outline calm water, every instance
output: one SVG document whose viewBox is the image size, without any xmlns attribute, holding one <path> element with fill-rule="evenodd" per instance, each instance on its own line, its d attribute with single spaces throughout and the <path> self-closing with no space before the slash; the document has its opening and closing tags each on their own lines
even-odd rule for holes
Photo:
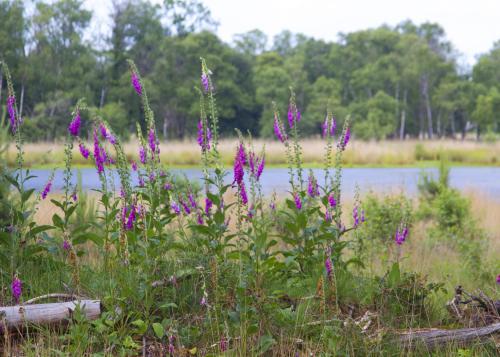
<svg viewBox="0 0 500 357">
<path fill-rule="evenodd" d="M 419 177 L 425 172 L 437 176 L 437 169 L 404 168 L 347 168 L 343 170 L 342 187 L 345 196 L 352 196 L 358 184 L 362 193 L 371 190 L 379 192 L 394 192 L 403 191 L 411 195 L 416 194 Z M 457 167 L 450 170 L 450 186 L 463 190 L 471 190 L 478 191 L 500 201 L 500 167 Z M 270 168 L 264 170 L 261 179 L 264 193 L 268 194 L 275 190 L 278 194 L 286 192 L 289 188 L 287 168 Z M 87 190 L 100 188 L 100 182 L 95 169 L 91 168 L 79 169 L 81 173 L 83 189 Z M 42 190 L 49 177 L 51 170 L 32 170 L 32 174 L 38 176 L 29 182 L 28 187 Z M 201 180 L 202 174 L 199 169 L 172 169 L 172 173 L 183 174 L 193 180 Z M 62 170 L 57 170 L 53 184 L 53 190 L 59 190 L 63 187 Z M 321 169 L 313 169 L 319 183 L 323 183 L 325 172 Z M 118 177 L 115 173 L 116 187 L 120 187 Z M 133 173 L 133 181 L 137 185 L 137 174 Z M 232 171 L 227 177 L 228 182 L 232 177 Z M 76 182 L 76 169 L 72 180 Z M 307 170 L 303 174 L 307 177 Z"/>
</svg>

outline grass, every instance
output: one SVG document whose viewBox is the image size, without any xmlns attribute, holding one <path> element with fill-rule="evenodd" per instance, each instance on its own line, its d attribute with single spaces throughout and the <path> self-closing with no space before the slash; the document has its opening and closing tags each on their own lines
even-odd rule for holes
<svg viewBox="0 0 500 357">
<path fill-rule="evenodd" d="M 500 143 L 485 143 L 473 141 L 439 140 L 422 142 L 414 140 L 401 141 L 366 142 L 353 141 L 344 153 L 343 164 L 347 167 L 384 167 L 407 166 L 434 166 L 441 156 L 445 155 L 452 165 L 481 166 L 500 166 Z M 174 167 L 200 167 L 200 151 L 196 141 L 171 141 L 161 143 L 161 163 Z M 64 162 L 64 143 L 57 143 L 42 142 L 38 143 L 26 143 L 25 148 L 25 165 L 32 168 L 51 167 L 62 167 Z M 324 156 L 324 142 L 319 139 L 307 139 L 303 141 L 303 161 L 306 166 L 313 167 L 318 167 L 322 165 Z M 286 157 L 283 145 L 275 140 L 254 140 L 257 148 L 265 146 L 266 150 L 266 165 L 271 166 L 286 166 Z M 236 140 L 226 139 L 220 142 L 219 148 L 223 163 L 229 167 L 233 163 Z M 126 153 L 130 160 L 138 160 L 139 143 L 133 140 L 124 145 Z M 73 153 L 75 167 L 90 166 L 90 162 L 84 159 L 79 153 L 77 146 Z M 15 147 L 10 146 L 7 156 L 8 164 L 13 166 L 15 162 Z M 91 144 L 87 142 L 87 147 L 92 148 Z"/>
</svg>

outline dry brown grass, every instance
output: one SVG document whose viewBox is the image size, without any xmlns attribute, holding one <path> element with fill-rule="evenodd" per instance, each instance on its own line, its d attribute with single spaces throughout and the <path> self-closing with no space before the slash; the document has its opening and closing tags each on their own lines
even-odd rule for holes
<svg viewBox="0 0 500 357">
<path fill-rule="evenodd" d="M 426 161 L 433 161 L 438 160 L 442 152 L 451 162 L 472 165 L 498 165 L 500 156 L 500 142 L 491 144 L 472 141 L 460 141 L 446 140 L 424 141 L 409 140 L 404 142 L 396 141 L 367 142 L 353 140 L 348 147 L 344 156 L 344 163 L 348 165 L 368 165 L 383 166 L 416 165 L 419 160 Z M 173 166 L 200 166 L 200 151 L 196 141 L 170 141 L 161 143 L 161 161 L 165 164 Z M 27 143 L 25 147 L 25 158 L 27 166 L 63 166 L 64 152 L 63 143 Z M 308 165 L 318 165 L 323 162 L 324 154 L 324 140 L 311 138 L 302 141 L 304 163 Z M 266 160 L 269 165 L 286 165 L 286 157 L 283 145 L 275 140 L 259 140 L 254 141 L 256 148 L 266 146 Z M 223 162 L 228 165 L 232 164 L 236 143 L 235 139 L 221 140 L 219 148 Z M 137 160 L 139 145 L 137 141 L 133 140 L 123 145 L 128 158 Z M 73 154 L 75 164 L 85 165 L 90 163 L 83 159 L 75 147 Z M 11 165 L 15 162 L 15 147 L 11 146 L 8 152 L 8 160 Z M 91 144 L 86 145 L 91 149 Z"/>
</svg>

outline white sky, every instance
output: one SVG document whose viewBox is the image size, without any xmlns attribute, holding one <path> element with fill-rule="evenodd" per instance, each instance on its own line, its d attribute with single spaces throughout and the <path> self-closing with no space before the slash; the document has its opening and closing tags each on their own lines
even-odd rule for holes
<svg viewBox="0 0 500 357">
<path fill-rule="evenodd" d="M 376 27 L 382 24 L 395 25 L 407 18 L 418 24 L 426 21 L 436 22 L 443 26 L 449 39 L 460 53 L 464 54 L 464 63 L 473 64 L 477 55 L 488 51 L 496 40 L 500 40 L 500 0 L 330 0 L 203 0 L 204 4 L 211 10 L 213 18 L 219 22 L 218 35 L 225 41 L 230 42 L 234 34 L 241 33 L 257 28 L 267 34 L 270 38 L 285 29 L 325 40 L 336 41 L 338 32 L 347 32 Z M 105 29 L 109 20 L 107 15 L 111 7 L 111 0 L 85 0 L 86 7 L 93 10 L 97 19 L 96 23 Z M 151 0 L 158 3 L 162 0 Z"/>
</svg>

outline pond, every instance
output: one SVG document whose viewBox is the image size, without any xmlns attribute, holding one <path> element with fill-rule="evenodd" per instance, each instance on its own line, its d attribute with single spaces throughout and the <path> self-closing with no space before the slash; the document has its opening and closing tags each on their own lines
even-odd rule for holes
<svg viewBox="0 0 500 357">
<path fill-rule="evenodd" d="M 342 181 L 343 194 L 348 197 L 352 197 L 358 185 L 361 193 L 372 190 L 376 192 L 382 192 L 386 193 L 403 191 L 410 195 L 415 195 L 417 191 L 417 183 L 424 172 L 437 177 L 438 173 L 437 168 L 347 168 L 343 170 Z M 463 191 L 470 190 L 484 194 L 500 201 L 500 167 L 452 167 L 450 173 L 450 185 Z M 270 194 L 275 190 L 278 194 L 282 194 L 289 190 L 288 169 L 284 168 L 267 168 L 262 175 L 261 180 L 264 194 Z M 84 168 L 82 169 L 74 169 L 73 182 L 76 182 L 76 170 L 81 172 L 83 190 L 100 189 L 100 181 L 95 168 Z M 37 169 L 30 172 L 37 177 L 29 181 L 27 187 L 42 190 L 51 172 L 49 169 Z M 171 173 L 184 175 L 191 180 L 201 180 L 202 174 L 201 169 L 172 169 Z M 63 171 L 58 169 L 53 182 L 53 190 L 60 190 L 63 186 Z M 320 185 L 324 180 L 324 169 L 313 169 Z M 227 182 L 232 182 L 232 172 L 228 169 Z M 114 172 L 114 178 L 117 189 L 119 185 L 118 175 Z M 137 184 L 137 174 L 133 172 L 132 181 Z M 305 179 L 307 179 L 308 170 L 304 170 Z"/>
</svg>

